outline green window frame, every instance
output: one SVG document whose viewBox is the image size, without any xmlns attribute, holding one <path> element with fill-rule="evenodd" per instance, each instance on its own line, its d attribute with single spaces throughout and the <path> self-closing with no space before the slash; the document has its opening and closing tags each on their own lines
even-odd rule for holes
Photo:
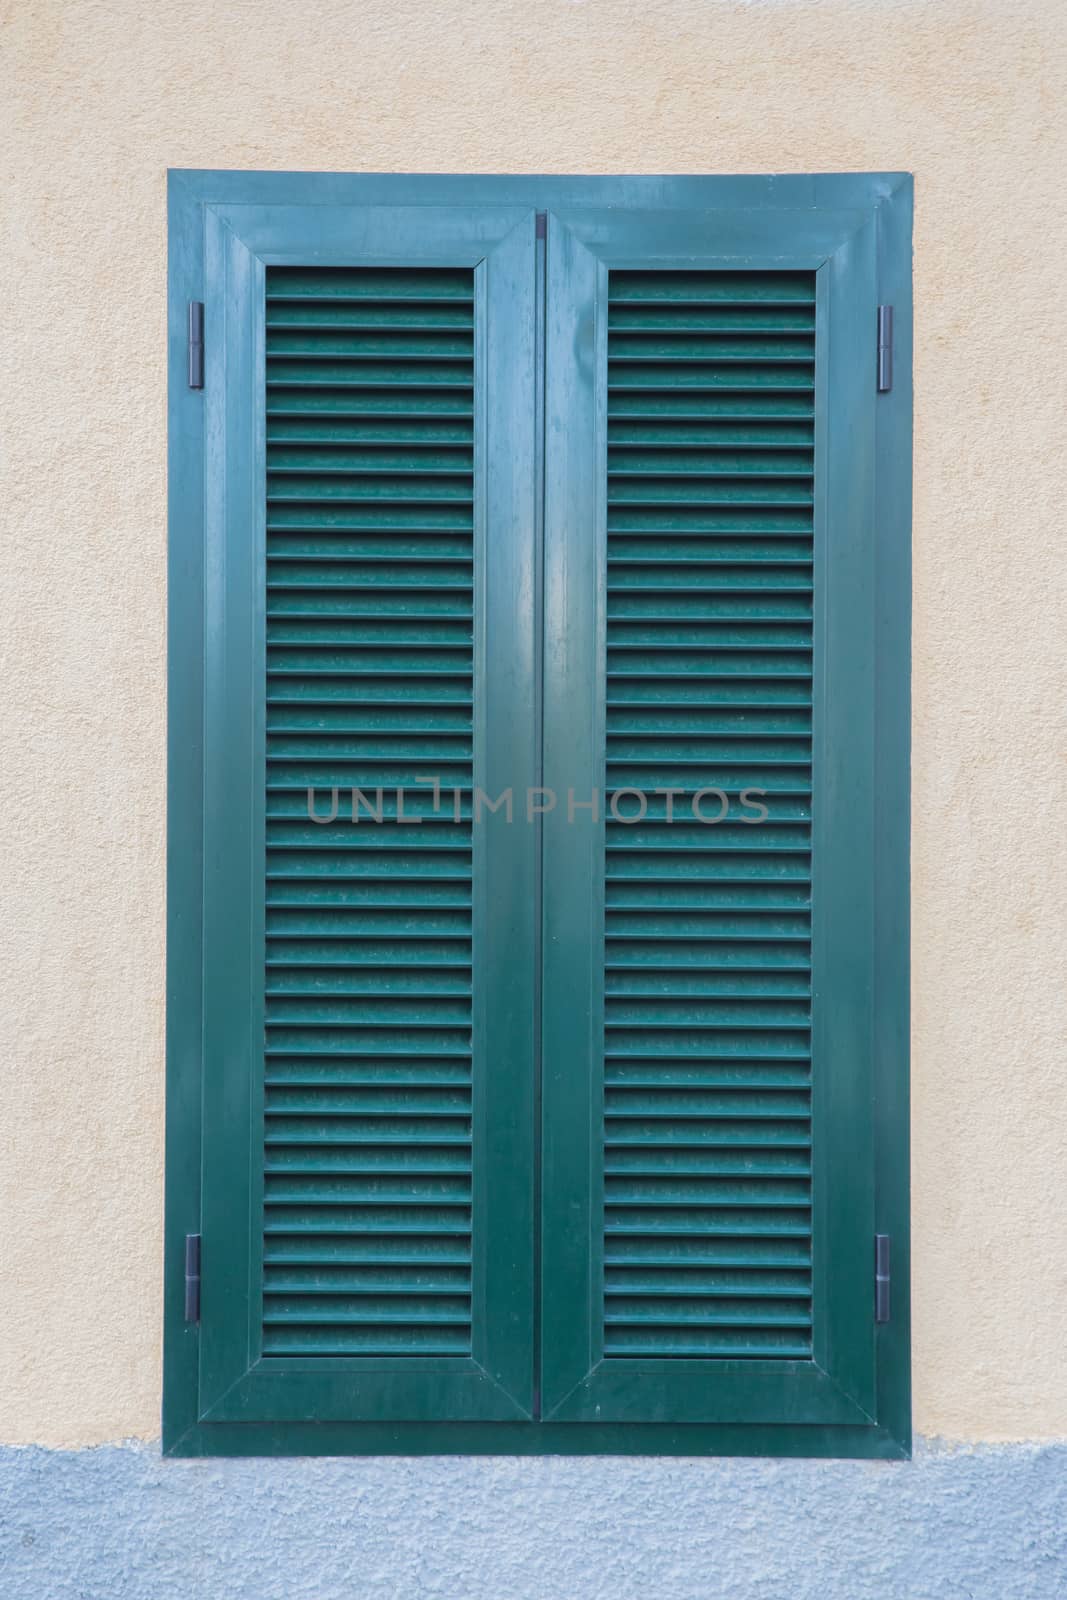
<svg viewBox="0 0 1067 1600">
<path fill-rule="evenodd" d="M 902 174 L 716 178 L 350 176 L 176 171 L 169 180 L 169 645 L 167 1152 L 164 1299 L 163 1451 L 176 1455 L 431 1453 L 747 1454 L 900 1458 L 910 1455 L 908 1252 L 908 888 L 912 183 Z M 808 273 L 814 286 L 813 856 L 817 864 L 812 933 L 811 1351 L 807 1356 L 665 1353 L 605 1358 L 603 1228 L 604 826 L 570 827 L 562 805 L 532 828 L 492 812 L 474 834 L 475 1055 L 506 1066 L 476 1080 L 471 1114 L 475 1257 L 467 1355 L 264 1356 L 262 1345 L 263 911 L 266 557 L 265 286 L 272 267 L 469 269 L 474 287 L 474 782 L 491 795 L 539 787 L 589 794 L 603 781 L 608 315 L 613 272 Z M 205 387 L 188 387 L 188 304 L 204 304 Z M 891 1239 L 891 1316 L 875 1320 L 874 1237 Z M 202 1235 L 200 1321 L 185 1320 L 186 1236 Z M 893 306 L 893 384 L 877 385 L 878 307 Z"/>
</svg>

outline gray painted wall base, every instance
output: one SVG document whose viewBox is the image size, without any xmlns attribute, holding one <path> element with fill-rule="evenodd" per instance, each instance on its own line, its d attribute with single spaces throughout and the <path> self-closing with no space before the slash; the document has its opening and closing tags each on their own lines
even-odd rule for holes
<svg viewBox="0 0 1067 1600">
<path fill-rule="evenodd" d="M 1063 1600 L 1067 1593 L 1067 1443 L 1050 1446 L 919 1447 L 912 1464 L 657 1459 L 481 1458 L 162 1461 L 157 1448 L 131 1445 L 65 1452 L 29 1448 L 0 1448 L 0 1593 L 4 1600 L 459 1600 L 869 1600 Z"/>
</svg>

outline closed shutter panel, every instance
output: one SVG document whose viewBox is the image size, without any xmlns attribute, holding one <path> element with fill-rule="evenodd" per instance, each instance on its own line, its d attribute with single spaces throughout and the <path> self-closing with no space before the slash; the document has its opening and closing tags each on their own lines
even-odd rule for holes
<svg viewBox="0 0 1067 1600">
<path fill-rule="evenodd" d="M 265 1355 L 466 1354 L 471 1350 L 471 825 L 473 706 L 473 272 L 271 269 L 267 276 L 267 536 L 266 1051 L 263 1347 Z M 463 798 L 436 814 L 421 774 L 436 774 Z M 397 819 L 397 788 L 404 789 L 410 824 Z M 320 817 L 340 812 L 327 826 L 309 820 L 309 794 Z"/>
<path fill-rule="evenodd" d="M 810 1353 L 810 882 L 814 277 L 808 274 L 619 272 L 609 278 L 605 792 L 637 791 L 619 799 L 618 814 L 633 817 L 644 794 L 648 813 L 642 821 L 605 823 L 605 1356 L 809 1357 Z M 739 797 L 751 788 L 769 811 L 763 822 Z"/>
<path fill-rule="evenodd" d="M 546 484 L 545 778 L 556 790 L 604 796 L 599 820 L 560 810 L 545 819 L 545 1414 L 555 1422 L 863 1422 L 873 1402 L 871 1051 L 871 740 L 869 479 L 864 463 L 875 403 L 871 367 L 854 359 L 860 327 L 875 321 L 869 238 L 826 269 L 777 268 L 774 235 L 742 214 L 617 215 L 605 210 L 550 216 L 545 415 L 555 452 Z"/>
<path fill-rule="evenodd" d="M 217 330 L 220 369 L 205 374 L 206 433 L 219 467 L 207 473 L 205 845 L 205 1091 L 200 1396 L 212 1422 L 297 1421 L 382 1425 L 523 1419 L 532 1389 L 534 1006 L 532 903 L 537 865 L 531 835 L 497 814 L 472 825 L 475 793 L 529 784 L 535 771 L 530 588 L 534 541 L 534 215 L 526 208 L 415 208 L 317 214 L 314 244 L 302 213 L 272 217 L 274 262 L 254 261 L 230 228 L 211 241 L 205 324 Z"/>
</svg>

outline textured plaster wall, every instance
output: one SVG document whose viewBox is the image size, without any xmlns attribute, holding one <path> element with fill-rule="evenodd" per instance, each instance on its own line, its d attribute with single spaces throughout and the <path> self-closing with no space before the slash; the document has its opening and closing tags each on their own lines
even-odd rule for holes
<svg viewBox="0 0 1067 1600">
<path fill-rule="evenodd" d="M 914 743 L 914 1413 L 919 1432 L 987 1440 L 1067 1436 L 1067 1365 L 1064 1361 L 1067 969 L 1063 708 L 1067 687 L 1064 285 L 1067 35 L 1061 0 L 362 0 L 174 0 L 3 0 L 0 455 L 0 713 L 3 912 L 0 933 L 0 1440 L 72 1446 L 158 1433 L 162 1136 L 165 651 L 164 303 L 166 167 L 685 172 L 911 168 L 917 178 Z M 509 1530 L 508 1503 L 526 1477 L 562 1506 L 589 1466 L 480 1464 L 428 1503 L 434 1529 L 467 1517 L 465 1594 L 529 1593 L 529 1538 Z M 182 1572 L 181 1541 L 205 1519 L 234 1515 L 245 1558 L 261 1559 L 246 1515 L 199 1477 L 194 1512 L 165 1512 L 186 1468 L 162 1478 L 154 1457 L 115 1455 L 115 1491 L 131 1525 L 158 1505 L 165 1572 Z M 417 1575 L 421 1545 L 362 1469 L 347 1467 L 354 1507 L 377 1531 L 372 1570 L 396 1549 Z M 611 1593 L 612 1513 L 588 1504 L 589 1524 L 555 1593 Z M 781 1527 L 776 1572 L 745 1594 L 807 1593 L 789 1563 L 796 1508 Z M 894 1484 L 903 1513 L 920 1522 L 923 1503 L 876 1469 L 849 1479 L 824 1466 L 812 1483 Z M 98 1508 L 89 1498 L 41 1539 L 78 1539 Z M 682 1466 L 660 1464 L 657 1503 L 669 1518 L 683 1486 Z M 761 1529 L 757 1499 L 732 1535 L 738 1550 Z M 63 1458 L 18 1457 L 23 1474 L 59 1473 Z M 797 1467 L 779 1468 L 777 1508 L 789 1503 Z M 686 1501 L 693 1541 L 716 1517 Z M 160 1575 L 136 1593 L 192 1592 Z M 58 1583 L 50 1595 L 132 1592 Z M 299 1494 L 284 1536 L 302 1548 Z M 412 1483 L 415 1468 L 389 1465 L 386 1482 Z M 628 1469 L 638 1497 L 653 1467 Z M 302 1478 L 309 1504 L 325 1467 Z M 490 1514 L 486 1485 L 507 1489 Z M 907 1594 L 973 1592 L 916 1585 Z"/>
<path fill-rule="evenodd" d="M 1067 1589 L 1066 1447 L 989 1446 L 963 1452 L 920 1451 L 913 1464 L 645 1460 L 543 1459 L 161 1462 L 155 1449 L 107 1447 L 89 1451 L 0 1450 L 0 1566 L 5 1600 L 336 1600 L 647 1600 L 1006 1600 L 1061 1600 Z"/>
</svg>

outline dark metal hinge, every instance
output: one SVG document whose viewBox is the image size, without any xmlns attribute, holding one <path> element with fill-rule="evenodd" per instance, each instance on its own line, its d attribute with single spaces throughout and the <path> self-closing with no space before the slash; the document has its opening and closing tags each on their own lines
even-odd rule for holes
<svg viewBox="0 0 1067 1600">
<path fill-rule="evenodd" d="M 877 1234 L 875 1238 L 875 1319 L 879 1324 L 890 1321 L 890 1237 L 886 1234 Z"/>
<path fill-rule="evenodd" d="M 877 327 L 877 392 L 888 392 L 892 389 L 893 377 L 893 306 L 881 304 L 878 308 Z"/>
<path fill-rule="evenodd" d="M 202 390 L 204 383 L 204 303 L 190 301 L 188 305 L 188 385 L 190 389 Z"/>
<path fill-rule="evenodd" d="M 535 239 L 545 239 L 547 235 L 547 213 L 543 211 L 537 211 L 535 219 Z"/>
<path fill-rule="evenodd" d="M 187 1234 L 185 1243 L 184 1315 L 187 1323 L 198 1323 L 200 1319 L 200 1282 L 201 1234 Z"/>
</svg>

